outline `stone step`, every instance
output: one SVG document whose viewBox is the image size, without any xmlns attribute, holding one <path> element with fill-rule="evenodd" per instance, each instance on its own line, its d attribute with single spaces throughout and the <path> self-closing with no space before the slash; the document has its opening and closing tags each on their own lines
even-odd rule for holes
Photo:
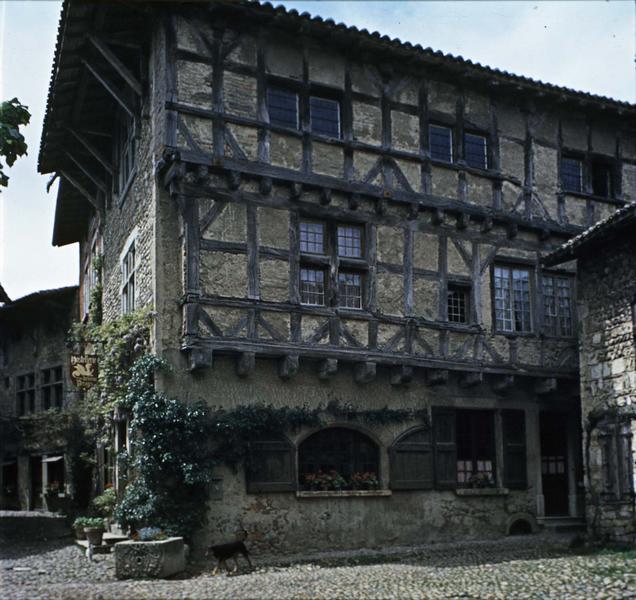
<svg viewBox="0 0 636 600">
<path fill-rule="evenodd" d="M 110 553 L 114 545 L 117 543 L 125 541 L 129 539 L 127 536 L 114 534 L 106 531 L 103 535 L 102 546 L 93 546 L 93 552 L 98 554 L 101 553 Z M 75 540 L 77 544 L 85 550 L 88 548 L 88 540 Z"/>
<path fill-rule="evenodd" d="M 565 516 L 561 517 L 538 517 L 536 522 L 546 530 L 558 533 L 567 533 L 586 532 L 586 524 L 584 519 L 577 517 L 570 517 Z"/>
</svg>

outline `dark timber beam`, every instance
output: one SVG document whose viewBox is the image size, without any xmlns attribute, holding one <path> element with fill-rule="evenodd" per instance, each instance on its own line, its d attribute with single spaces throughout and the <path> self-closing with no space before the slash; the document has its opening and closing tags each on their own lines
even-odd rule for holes
<svg viewBox="0 0 636 600">
<path fill-rule="evenodd" d="M 295 376 L 299 369 L 299 355 L 285 355 L 280 361 L 278 367 L 278 374 L 281 379 L 288 380 Z"/>
<path fill-rule="evenodd" d="M 444 210 L 440 208 L 436 208 L 433 212 L 431 218 L 431 223 L 434 225 L 441 225 L 444 223 L 445 217 L 445 212 Z"/>
<path fill-rule="evenodd" d="M 400 385 L 408 384 L 412 381 L 413 375 L 413 368 L 409 366 L 400 365 L 402 366 L 396 366 L 392 368 L 390 378 L 390 383 L 395 386 Z"/>
<path fill-rule="evenodd" d="M 107 190 L 105 182 L 99 177 L 88 167 L 79 160 L 75 155 L 68 151 L 64 151 L 66 155 L 75 165 L 97 188 L 105 194 Z"/>
<path fill-rule="evenodd" d="M 539 395 L 545 395 L 556 391 L 557 387 L 557 378 L 546 378 L 538 380 L 535 384 L 535 392 Z"/>
<path fill-rule="evenodd" d="M 326 206 L 330 204 L 332 199 L 332 193 L 331 189 L 327 188 L 323 188 L 321 191 L 320 198 L 320 203 L 322 206 Z"/>
<path fill-rule="evenodd" d="M 328 379 L 336 375 L 338 368 L 338 359 L 325 359 L 320 361 L 318 369 L 318 377 L 323 380 Z"/>
<path fill-rule="evenodd" d="M 134 113 L 132 108 L 128 102 L 121 93 L 104 75 L 99 73 L 97 67 L 85 59 L 81 59 L 81 61 L 88 70 L 97 80 L 120 106 L 128 113 L 131 118 L 134 118 Z"/>
<path fill-rule="evenodd" d="M 253 373 L 255 369 L 255 360 L 256 356 L 255 352 L 244 352 L 238 355 L 236 366 L 236 372 L 239 377 L 247 377 Z"/>
<path fill-rule="evenodd" d="M 69 133 L 103 166 L 111 176 L 114 172 L 113 166 L 92 143 L 86 139 L 86 137 L 72 128 L 68 128 Z"/>
<path fill-rule="evenodd" d="M 427 371 L 426 376 L 426 383 L 431 386 L 436 385 L 448 384 L 449 375 L 448 370 L 444 369 L 432 369 Z"/>
<path fill-rule="evenodd" d="M 466 372 L 460 376 L 459 383 L 460 387 L 467 388 L 477 386 L 483 382 L 483 376 L 482 372 Z"/>
<path fill-rule="evenodd" d="M 134 75 L 109 48 L 104 41 L 93 34 L 88 33 L 87 38 L 97 50 L 108 62 L 113 68 L 131 88 L 138 96 L 142 96 L 142 88 L 140 82 Z"/>
<path fill-rule="evenodd" d="M 376 363 L 374 362 L 367 361 L 356 364 L 354 371 L 354 378 L 357 383 L 365 384 L 371 382 L 375 379 L 376 375 Z"/>
<path fill-rule="evenodd" d="M 82 194 L 97 211 L 101 211 L 101 204 L 96 197 L 95 194 L 91 194 L 78 180 L 71 175 L 65 170 L 59 169 L 58 171 L 62 177 L 67 180 L 70 184 Z"/>
</svg>

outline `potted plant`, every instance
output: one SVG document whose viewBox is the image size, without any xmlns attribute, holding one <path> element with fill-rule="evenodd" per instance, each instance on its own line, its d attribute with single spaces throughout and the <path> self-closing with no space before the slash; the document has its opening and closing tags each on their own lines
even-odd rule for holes
<svg viewBox="0 0 636 600">
<path fill-rule="evenodd" d="M 333 469 L 327 473 L 320 470 L 316 473 L 309 473 L 304 475 L 304 484 L 307 489 L 314 491 L 339 491 L 347 488 L 348 486 L 347 481 L 336 471 Z"/>
<path fill-rule="evenodd" d="M 109 523 L 111 519 L 117 502 L 117 495 L 115 490 L 110 483 L 108 484 L 103 493 L 97 496 L 93 499 L 92 504 L 98 514 L 104 517 Z"/>
<path fill-rule="evenodd" d="M 86 526 L 88 518 L 83 516 L 80 516 L 75 519 L 73 523 L 72 528 L 75 534 L 77 540 L 85 540 L 86 536 L 84 532 L 84 527 Z"/>
<path fill-rule="evenodd" d="M 89 543 L 94 546 L 101 546 L 104 532 L 105 530 L 104 519 L 100 517 L 86 517 L 84 524 L 84 532 Z"/>
<path fill-rule="evenodd" d="M 494 487 L 494 481 L 492 477 L 489 473 L 485 472 L 479 472 L 472 474 L 468 480 L 468 483 L 471 488 L 479 488 Z"/>
</svg>

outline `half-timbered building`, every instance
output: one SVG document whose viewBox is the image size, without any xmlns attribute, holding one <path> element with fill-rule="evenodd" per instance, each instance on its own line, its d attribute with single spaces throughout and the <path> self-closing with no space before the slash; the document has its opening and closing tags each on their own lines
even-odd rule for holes
<svg viewBox="0 0 636 600">
<path fill-rule="evenodd" d="M 40 171 L 60 175 L 54 244 L 81 243 L 82 312 L 88 312 L 94 253 L 102 254 L 104 315 L 107 320 L 144 305 L 155 309 L 152 348 L 174 367 L 155 384 L 168 395 L 227 409 L 246 405 L 347 407 L 327 414 L 327 427 L 290 431 L 253 441 L 250 469 L 220 469 L 210 496 L 205 541 L 228 539 L 241 526 L 263 551 L 323 549 L 497 535 L 583 514 L 574 266 L 543 267 L 542 256 L 636 196 L 636 136 L 633 105 L 528 79 L 351 27 L 252 2 L 90 4 L 66 0 L 62 14 L 40 156 Z M 318 472 L 337 472 L 347 489 L 361 473 L 375 473 L 380 486 L 362 490 L 309 490 Z M 386 407 L 410 411 L 408 420 L 369 424 L 354 415 Z"/>
</svg>

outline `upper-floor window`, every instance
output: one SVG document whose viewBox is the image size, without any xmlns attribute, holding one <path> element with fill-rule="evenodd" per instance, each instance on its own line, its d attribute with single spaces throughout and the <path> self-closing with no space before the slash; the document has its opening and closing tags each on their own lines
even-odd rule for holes
<svg viewBox="0 0 636 600">
<path fill-rule="evenodd" d="M 63 385 L 62 366 L 58 366 L 41 370 L 41 403 L 43 411 L 52 408 L 63 408 Z"/>
<path fill-rule="evenodd" d="M 449 283 L 447 294 L 447 301 L 448 321 L 454 323 L 468 323 L 469 311 L 469 305 L 470 287 L 465 285 Z"/>
<path fill-rule="evenodd" d="M 592 193 L 597 196 L 608 198 L 613 197 L 613 188 L 612 167 L 610 163 L 601 159 L 593 159 L 591 163 L 591 177 Z"/>
<path fill-rule="evenodd" d="M 583 165 L 582 160 L 576 157 L 564 155 L 561 159 L 561 183 L 564 191 L 575 192 L 583 192 Z"/>
<path fill-rule="evenodd" d="M 452 129 L 448 127 L 431 124 L 429 126 L 429 140 L 430 154 L 432 159 L 450 163 L 453 163 L 453 140 Z"/>
<path fill-rule="evenodd" d="M 133 241 L 126 252 L 122 260 L 121 267 L 122 280 L 121 295 L 121 304 L 122 314 L 130 313 L 135 310 L 135 286 L 136 264 L 136 253 L 135 242 Z"/>
<path fill-rule="evenodd" d="M 363 307 L 364 264 L 359 264 L 364 256 L 364 228 L 359 225 L 337 224 L 303 220 L 299 226 L 299 243 L 301 256 L 300 283 L 300 303 L 308 305 L 327 305 L 331 301 L 338 306 L 359 309 Z M 331 270 L 336 276 L 330 281 L 328 274 Z"/>
<path fill-rule="evenodd" d="M 468 166 L 484 170 L 488 168 L 488 146 L 486 136 L 470 133 L 464 133 L 464 153 L 465 161 Z"/>
<path fill-rule="evenodd" d="M 309 100 L 311 132 L 321 135 L 332 137 L 340 137 L 340 103 L 335 100 L 311 96 Z"/>
<path fill-rule="evenodd" d="M 295 129 L 299 129 L 299 119 L 298 94 L 293 92 L 278 88 L 269 88 L 267 91 L 267 105 L 269 117 L 269 122 L 273 125 Z"/>
<path fill-rule="evenodd" d="M 121 113 L 118 120 L 118 125 L 115 137 L 115 157 L 117 169 L 117 191 L 120 196 L 124 195 L 134 174 L 136 163 L 136 151 L 137 145 L 135 133 L 135 120 L 126 113 Z"/>
<path fill-rule="evenodd" d="M 17 403 L 17 410 L 18 416 L 23 416 L 29 413 L 35 412 L 35 373 L 28 373 L 17 377 L 16 385 Z"/>
<path fill-rule="evenodd" d="M 544 305 L 544 324 L 545 332 L 552 335 L 561 336 L 571 336 L 573 333 L 573 320 L 572 309 L 573 307 L 572 278 L 568 276 L 562 276 L 549 274 L 543 276 L 542 281 Z"/>
<path fill-rule="evenodd" d="M 528 332 L 532 330 L 531 318 L 530 283 L 530 271 L 524 268 L 501 265 L 497 265 L 494 269 L 495 317 L 497 330 L 503 332 Z"/>
</svg>

